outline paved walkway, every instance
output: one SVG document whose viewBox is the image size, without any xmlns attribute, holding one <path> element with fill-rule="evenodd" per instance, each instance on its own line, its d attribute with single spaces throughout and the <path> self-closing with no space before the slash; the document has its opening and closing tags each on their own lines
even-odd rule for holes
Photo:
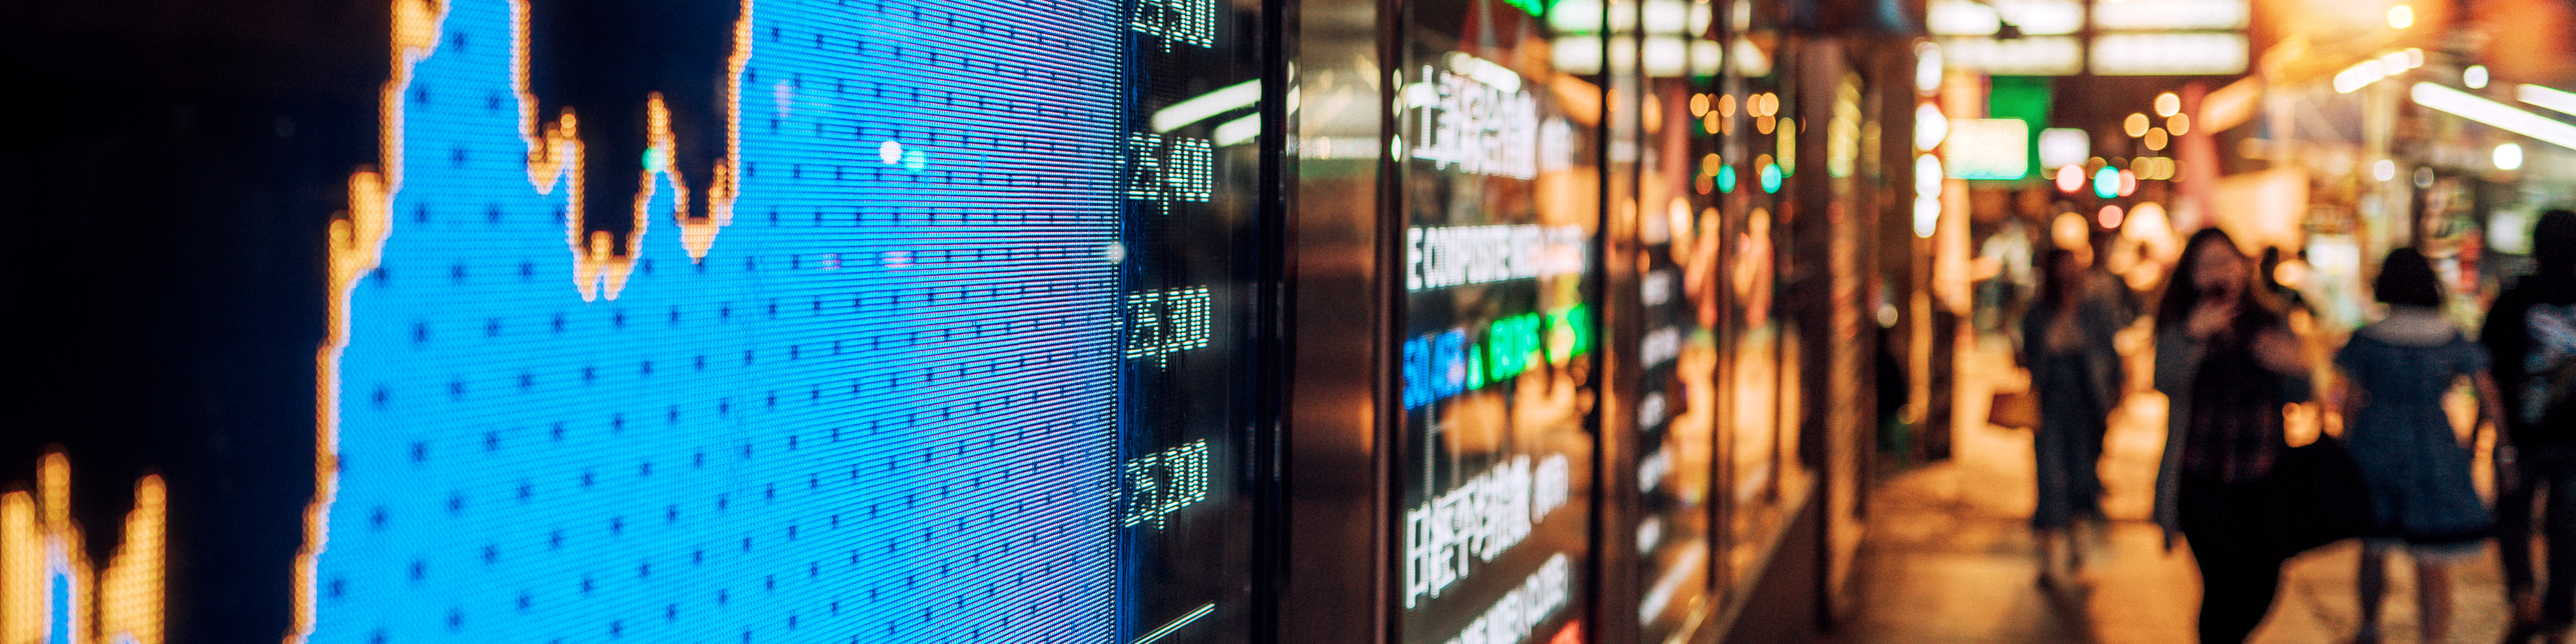
<svg viewBox="0 0 2576 644">
<path fill-rule="evenodd" d="M 1983 424 L 1992 390 L 2026 387 L 2026 379 L 1993 344 L 1962 360 L 1960 417 L 1980 420 L 1957 431 L 1954 459 L 1897 475 L 1872 496 L 1868 530 L 1853 582 L 1858 607 L 1828 638 L 1838 644 L 2192 643 L 2199 588 L 2187 549 L 2166 552 L 2149 517 L 2154 471 L 2164 435 L 2161 396 L 2150 391 L 2134 392 L 2112 423 L 2103 466 L 2110 523 L 2083 536 L 2087 565 L 2077 589 L 2051 592 L 2038 586 L 2035 544 L 2025 524 L 2035 495 L 2029 430 Z M 2358 624 L 2354 580 L 2359 547 L 2349 540 L 2304 554 L 2287 565 L 2281 597 L 2252 641 L 2262 644 L 2344 644 Z M 2491 546 L 2487 553 L 2455 567 L 2454 643 L 2498 642 L 2506 625 L 2501 575 Z M 2382 612 L 2383 643 L 2417 644 L 2411 565 L 2393 556 L 2390 591 Z"/>
</svg>

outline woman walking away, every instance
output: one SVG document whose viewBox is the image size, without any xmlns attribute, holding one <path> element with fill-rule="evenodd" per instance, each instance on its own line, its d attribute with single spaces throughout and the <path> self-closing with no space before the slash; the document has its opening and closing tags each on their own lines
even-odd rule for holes
<svg viewBox="0 0 2576 644">
<path fill-rule="evenodd" d="M 2473 379 L 2487 420 L 2503 420 L 2486 349 L 2469 339 L 2438 312 L 2444 299 L 2436 276 L 2427 259 L 2410 247 L 2389 252 L 2374 287 L 2378 299 L 2390 306 L 2388 316 L 2357 331 L 2334 359 L 2345 375 L 2346 443 L 2367 487 L 2377 522 L 2376 535 L 2365 539 L 2358 577 L 2361 622 L 2357 642 L 2377 642 L 2381 598 L 2386 588 L 2386 552 L 2403 544 L 2416 566 L 2421 642 L 2432 644 L 2447 640 L 2451 602 L 2449 564 L 2476 553 L 2492 530 L 2492 518 L 2474 486 L 2471 470 L 2473 436 L 2463 445 L 2441 403 L 2460 378 Z"/>
<path fill-rule="evenodd" d="M 2202 578 L 2203 596 L 2198 622 L 2199 641 L 2205 644 L 2241 644 L 2268 612 L 2278 588 L 2281 563 L 2288 558 L 2265 528 L 2273 522 L 2262 481 L 2287 448 L 2283 432 L 2283 404 L 2309 398 L 2309 363 L 2278 309 L 2255 290 L 2250 263 L 2226 233 L 2207 228 L 2189 238 L 2156 315 L 2155 385 L 2170 399 L 2168 441 L 2159 476 L 2155 517 L 2165 530 L 2168 548 L 2177 530 L 2187 539 Z"/>
<path fill-rule="evenodd" d="M 2038 401 L 2039 422 L 2033 433 L 2038 491 L 2031 523 L 2038 539 L 2042 585 L 2059 586 L 2081 565 L 2080 548 L 2074 547 L 2069 530 L 2077 516 L 2100 517 L 2101 486 L 2098 471 L 2108 416 L 2121 399 L 2125 384 L 2113 338 L 2121 326 L 2117 305 L 2102 298 L 2087 266 L 2072 252 L 2053 248 L 2042 257 L 2045 274 L 2037 300 L 2023 319 L 2022 348 Z"/>
</svg>

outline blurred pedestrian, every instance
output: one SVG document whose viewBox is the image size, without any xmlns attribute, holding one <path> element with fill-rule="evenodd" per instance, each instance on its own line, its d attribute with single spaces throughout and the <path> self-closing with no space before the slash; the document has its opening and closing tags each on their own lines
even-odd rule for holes
<svg viewBox="0 0 2576 644">
<path fill-rule="evenodd" d="M 2170 399 L 2167 443 L 2159 474 L 2155 517 L 2165 532 L 2168 549 L 2176 532 L 2185 537 L 2196 560 L 2204 591 L 2197 626 L 2202 644 L 2236 644 L 2244 641 L 2266 615 L 2278 589 L 2281 563 L 2288 557 L 2267 529 L 2275 518 L 2262 481 L 2286 450 L 2282 405 L 2310 398 L 2309 362 L 2278 308 L 2258 292 L 2250 261 L 2225 233 L 2213 228 L 2200 231 L 2189 238 L 2156 312 L 2154 385 Z"/>
<path fill-rule="evenodd" d="M 2042 266 L 2045 270 L 2036 299 L 2022 321 L 2022 350 L 2038 405 L 2038 422 L 2033 434 L 2038 490 L 2031 525 L 2038 539 L 2042 585 L 2058 586 L 2082 566 L 2080 549 L 2069 534 L 2076 517 L 2101 518 L 2100 499 L 2103 490 L 2098 470 L 2109 413 L 2118 406 L 2126 385 L 2113 338 L 2122 327 L 2121 306 L 2111 300 L 2092 270 L 2072 251 L 2053 248 L 2044 253 Z"/>
<path fill-rule="evenodd" d="M 1993 274 L 1979 284 L 1978 308 L 1975 312 L 1977 326 L 1981 332 L 1998 333 L 2011 333 L 2010 321 L 2018 318 L 2029 303 L 2035 279 L 2033 244 L 2027 227 L 2019 215 L 2008 215 L 1999 230 L 1989 235 L 1980 247 L 1979 260 Z"/>
<path fill-rule="evenodd" d="M 2402 545 L 2415 563 L 2421 642 L 2438 643 L 2448 639 L 2451 601 L 2449 565 L 2477 553 L 2492 533 L 2492 516 L 2477 492 L 2471 471 L 2475 431 L 2464 445 L 2444 408 L 2444 399 L 2462 377 L 2474 381 L 2486 418 L 2502 420 L 2486 349 L 2468 338 L 2441 313 L 2444 298 L 2439 279 L 2425 257 L 2411 247 L 2390 251 L 2373 286 L 2377 299 L 2390 307 L 2387 316 L 2356 331 L 2334 360 L 2344 373 L 2345 441 L 2365 483 L 2377 523 L 2373 535 L 2365 538 L 2358 576 L 2361 623 L 2356 641 L 2363 644 L 2378 642 L 2380 605 L 2386 586 L 2386 554 Z"/>
<path fill-rule="evenodd" d="M 2497 450 L 2498 494 L 2498 536 L 2513 621 L 2508 642 L 2518 644 L 2545 630 L 2553 643 L 2564 641 L 2576 619 L 2576 395 L 2569 391 L 2576 383 L 2576 212 L 2553 210 L 2544 214 L 2535 225 L 2531 247 L 2537 270 L 2497 297 L 2480 336 L 2495 358 L 2491 368 L 2507 413 Z M 2537 594 L 2531 529 L 2540 518 L 2548 566 L 2545 591 Z M 2546 497 L 2545 511 L 2535 512 L 2535 500 Z"/>
</svg>

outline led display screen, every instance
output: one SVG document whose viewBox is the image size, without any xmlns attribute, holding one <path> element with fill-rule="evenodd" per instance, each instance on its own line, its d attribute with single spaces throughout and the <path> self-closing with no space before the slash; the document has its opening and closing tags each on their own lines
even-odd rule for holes
<svg viewBox="0 0 2576 644">
<path fill-rule="evenodd" d="M 1233 282 L 1230 223 L 1244 219 L 1257 81 L 1232 67 L 1213 2 L 916 3 L 888 1 L 663 7 L 702 31 L 588 28 L 584 14 L 543 2 L 453 2 L 425 23 L 440 36 L 416 51 L 397 122 L 404 156 L 375 267 L 348 281 L 346 347 L 338 357 L 337 475 L 313 562 L 314 641 L 615 640 L 1110 642 L 1185 631 L 1202 640 L 1242 629 L 1244 557 L 1238 405 L 1227 396 L 1245 298 Z M 710 75 L 637 69 L 665 59 L 712 55 L 716 101 L 662 101 Z M 617 153 L 642 161 L 599 171 Z M 1185 119 L 1171 103 L 1200 101 Z"/>
<path fill-rule="evenodd" d="M 1546 22 L 1511 4 L 1489 0 L 1408 5 L 1408 55 L 1398 68 L 1405 223 L 1401 357 L 1404 429 L 1398 453 L 1402 640 L 1427 644 L 1505 644 L 1526 641 L 1580 641 L 1588 562 L 1593 439 L 1587 421 L 1595 393 L 1592 265 L 1598 221 L 1590 129 L 1597 124 L 1598 88 L 1550 67 Z M 1592 100 L 1592 122 L 1578 123 L 1565 105 L 1570 100 Z"/>
<path fill-rule="evenodd" d="M 990 2 L 705 0 L 614 3 L 565 0 L 397 0 L 367 63 L 392 62 L 365 136 L 381 154 L 338 173 L 346 210 L 329 221 L 324 343 L 315 355 L 312 496 L 298 554 L 275 565 L 294 588 L 259 600 L 292 615 L 289 642 L 1051 642 L 1240 641 L 1248 635 L 1251 562 L 1249 342 L 1261 83 L 1246 39 L 1258 30 L 1252 10 L 1205 0 Z M 46 459 L 41 490 L 1 498 L 9 640 L 163 642 L 162 606 L 212 600 L 164 596 L 161 515 L 175 497 L 158 475 L 135 481 L 133 512 L 109 558 L 73 528 L 61 500 L 80 453 Z"/>
</svg>

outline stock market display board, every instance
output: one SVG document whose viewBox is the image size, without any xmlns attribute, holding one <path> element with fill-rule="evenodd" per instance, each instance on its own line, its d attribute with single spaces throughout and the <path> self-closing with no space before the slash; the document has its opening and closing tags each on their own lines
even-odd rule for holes
<svg viewBox="0 0 2576 644">
<path fill-rule="evenodd" d="M 270 599 L 292 615 L 288 641 L 1102 642 L 1239 641 L 1247 636 L 1250 557 L 1248 345 L 1262 85 L 1246 40 L 1258 13 L 1212 0 L 941 2 L 898 0 L 395 0 L 372 60 L 390 60 L 372 116 L 375 158 L 345 167 L 346 210 L 329 220 L 324 337 L 314 361 L 313 483 L 299 553 L 274 564 L 294 585 Z M 157 474 L 135 482 L 133 511 L 101 561 L 65 509 L 81 454 L 52 453 L 36 487 L 0 498 L 1 630 L 11 642 L 164 642 L 167 485 Z"/>
</svg>

